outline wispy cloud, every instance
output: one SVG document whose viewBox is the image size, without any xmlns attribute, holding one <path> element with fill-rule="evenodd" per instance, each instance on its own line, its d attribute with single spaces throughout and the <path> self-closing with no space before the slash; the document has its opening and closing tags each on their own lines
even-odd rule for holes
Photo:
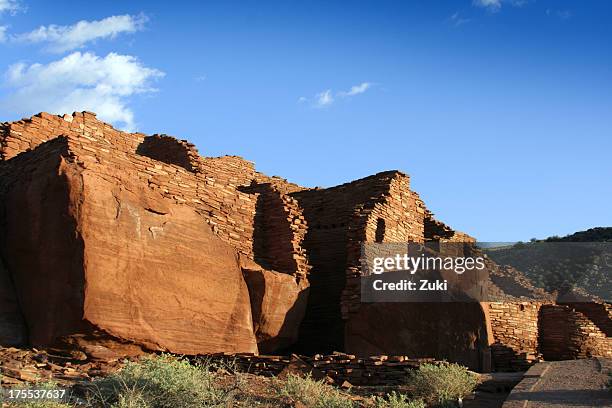
<svg viewBox="0 0 612 408">
<path fill-rule="evenodd" d="M 60 53 L 77 49 L 84 47 L 88 43 L 100 39 L 109 38 L 113 38 L 122 33 L 133 33 L 142 30 L 148 19 L 144 14 L 135 16 L 129 15 L 120 15 L 108 17 L 101 20 L 89 21 L 83 20 L 71 25 L 66 26 L 54 25 L 42 26 L 30 32 L 16 35 L 11 37 L 12 41 L 27 43 L 48 43 L 47 49 L 52 52 Z"/>
<path fill-rule="evenodd" d="M 506 4 L 516 7 L 520 7 L 528 3 L 528 0 L 473 0 L 472 3 L 475 6 L 485 8 L 492 12 L 496 12 L 500 11 L 503 5 Z"/>
<path fill-rule="evenodd" d="M 0 0 L 0 14 L 6 12 L 11 13 L 15 13 L 20 10 L 22 9 L 22 7 L 19 2 L 20 1 L 14 0 Z"/>
<path fill-rule="evenodd" d="M 500 0 L 473 0 L 473 4 L 478 7 L 481 7 L 489 9 L 491 11 L 495 12 L 500 10 L 502 5 L 502 1 Z"/>
<path fill-rule="evenodd" d="M 196 76 L 195 79 L 196 82 L 203 82 L 207 80 L 207 75 L 205 74 L 201 74 L 203 75 Z"/>
<path fill-rule="evenodd" d="M 312 99 L 314 107 L 321 108 L 328 107 L 336 102 L 337 99 L 342 98 L 349 98 L 364 93 L 374 85 L 369 82 L 365 82 L 352 86 L 348 91 L 339 91 L 334 93 L 331 88 L 316 94 Z M 304 96 L 298 97 L 298 103 L 307 103 L 310 99 Z"/>
<path fill-rule="evenodd" d="M 7 37 L 6 32 L 8 27 L 6 26 L 0 26 L 0 43 L 6 42 Z"/>
<path fill-rule="evenodd" d="M 462 17 L 460 13 L 459 12 L 455 12 L 454 14 L 450 16 L 449 21 L 456 27 L 469 23 L 472 19 Z"/>
<path fill-rule="evenodd" d="M 146 67 L 134 56 L 111 53 L 104 57 L 100 57 L 92 53 L 75 52 L 61 59 L 45 64 L 36 63 L 29 65 L 18 63 L 10 66 L 5 74 L 5 86 L 13 92 L 0 102 L 3 108 L 9 111 L 31 114 L 42 110 L 60 114 L 75 111 L 88 110 L 97 112 L 100 118 L 116 124 L 127 130 L 135 129 L 134 115 L 127 105 L 132 95 L 155 92 L 151 82 L 164 75 L 161 71 Z"/>
<path fill-rule="evenodd" d="M 569 10 L 556 10 L 546 9 L 546 14 L 550 16 L 554 16 L 560 19 L 561 20 L 566 20 L 570 19 L 573 15 L 573 13 Z"/>
<path fill-rule="evenodd" d="M 330 89 L 329 89 L 317 94 L 316 99 L 316 105 L 319 107 L 325 107 L 331 105 L 335 100 Z"/>
<path fill-rule="evenodd" d="M 358 85 L 352 86 L 350 90 L 346 92 L 339 92 L 340 97 L 341 96 L 352 96 L 364 93 L 365 92 L 373 85 L 369 82 L 365 82 Z"/>
</svg>

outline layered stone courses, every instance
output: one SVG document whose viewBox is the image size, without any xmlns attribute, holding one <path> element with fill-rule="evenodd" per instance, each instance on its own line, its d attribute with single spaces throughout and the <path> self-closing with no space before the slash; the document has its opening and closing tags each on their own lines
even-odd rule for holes
<svg viewBox="0 0 612 408">
<path fill-rule="evenodd" d="M 169 136 L 122 132 L 96 119 L 92 112 L 58 116 L 42 113 L 31 118 L 0 125 L 0 195 L 3 200 L 0 276 L 0 343 L 51 343 L 55 338 L 85 333 L 95 338 L 109 336 L 144 348 L 194 354 L 217 352 L 298 351 L 311 354 L 345 350 L 358 355 L 409 350 L 412 358 L 450 358 L 481 370 L 519 370 L 540 359 L 545 344 L 558 342 L 565 356 L 609 355 L 610 308 L 603 304 L 579 311 L 581 306 L 555 306 L 553 302 L 525 302 L 510 298 L 508 302 L 465 305 L 362 304 L 360 297 L 361 245 L 365 242 L 474 242 L 473 238 L 437 220 L 410 186 L 410 178 L 400 171 L 388 171 L 330 188 L 307 188 L 256 171 L 253 163 L 236 156 L 202 157 L 192 143 Z M 27 273 L 47 279 L 57 273 L 53 268 L 63 271 L 59 278 L 49 280 L 54 295 L 67 297 L 56 304 L 62 322 L 47 316 L 41 320 L 24 296 L 45 296 L 44 287 L 28 293 Z M 24 222 L 42 235 L 23 234 L 23 244 L 15 245 L 15 236 L 8 236 L 17 206 L 25 206 L 31 214 Z M 42 238 L 58 241 L 51 249 L 73 263 L 69 265 L 47 263 L 33 264 L 27 258 L 38 259 Z M 559 341 L 548 322 L 552 313 L 562 313 L 570 334 Z M 119 291 L 104 281 L 112 278 L 125 285 L 144 276 L 144 297 L 134 288 Z M 533 290 L 520 276 L 491 267 L 498 279 Z M 124 307 L 116 320 L 103 297 L 108 296 Z M 226 316 L 218 321 L 208 314 L 213 309 Z M 562 355 L 553 345 L 546 353 L 556 358 Z M 402 321 L 402 327 L 395 327 L 392 321 Z M 223 281 L 232 282 L 224 291 Z M 53 226 L 41 228 L 40 221 Z M 158 284 L 169 286 L 160 292 Z M 43 201 L 50 196 L 49 207 Z"/>
<path fill-rule="evenodd" d="M 589 309 L 597 309 L 596 304 L 565 305 L 545 305 L 541 307 L 539 323 L 542 335 L 540 339 L 541 344 L 540 348 L 545 360 L 562 360 L 582 358 L 597 356 L 612 358 L 612 339 L 605 334 L 606 327 L 600 327 L 582 312 L 589 313 Z"/>
<path fill-rule="evenodd" d="M 398 355 L 393 356 L 381 355 L 364 357 L 343 353 L 335 353 L 329 355 L 299 356 L 295 355 L 287 356 L 271 356 L 267 355 L 255 356 L 246 354 L 230 355 L 219 355 L 205 356 L 203 360 L 234 364 L 242 371 L 269 377 L 281 375 L 286 370 L 295 365 L 301 373 L 309 373 L 315 378 L 328 377 L 337 384 L 342 384 L 346 381 L 353 385 L 361 386 L 388 385 L 400 385 L 405 384 L 407 375 L 424 363 L 437 363 L 434 359 L 428 358 L 415 359 L 408 356 Z"/>
</svg>

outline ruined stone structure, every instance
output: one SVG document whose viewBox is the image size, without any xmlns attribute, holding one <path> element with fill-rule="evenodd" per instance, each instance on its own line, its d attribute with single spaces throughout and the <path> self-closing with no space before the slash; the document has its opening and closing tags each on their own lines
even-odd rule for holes
<svg viewBox="0 0 612 408">
<path fill-rule="evenodd" d="M 309 373 L 316 379 L 328 377 L 340 386 L 346 380 L 352 385 L 398 385 L 405 384 L 407 375 L 424 363 L 435 364 L 441 363 L 431 358 L 424 358 L 416 359 L 401 355 L 380 355 L 364 357 L 338 352 L 328 355 L 299 356 L 294 354 L 285 356 L 280 356 L 237 354 L 218 354 L 201 357 L 194 357 L 195 362 L 210 361 L 223 365 L 235 365 L 242 371 L 269 377 L 282 375 L 286 370 L 291 371 L 294 367 L 303 373 Z"/>
<path fill-rule="evenodd" d="M 307 354 L 343 351 L 360 356 L 385 354 L 454 360 L 483 371 L 520 369 L 543 355 L 550 358 L 610 355 L 610 309 L 602 305 L 590 307 L 539 302 L 424 304 L 361 303 L 360 295 L 361 244 L 365 242 L 474 242 L 472 238 L 436 220 L 410 186 L 410 177 L 398 171 L 388 171 L 328 189 L 306 188 L 257 172 L 252 163 L 236 156 L 201 157 L 193 145 L 169 136 L 122 132 L 98 120 L 92 112 L 60 116 L 45 114 L 0 126 L 0 344 L 71 345 L 93 356 L 106 356 L 109 352 L 136 353 L 139 348 L 189 354 L 217 353 L 284 353 L 292 350 Z M 561 338 L 549 323 L 560 312 L 570 334 Z M 498 279 L 515 279 L 499 273 Z"/>
</svg>

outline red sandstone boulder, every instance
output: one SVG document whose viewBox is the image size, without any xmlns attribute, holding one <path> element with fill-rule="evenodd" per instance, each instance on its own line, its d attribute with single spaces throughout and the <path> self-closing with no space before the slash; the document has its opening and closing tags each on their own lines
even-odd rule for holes
<svg viewBox="0 0 612 408">
<path fill-rule="evenodd" d="M 12 184 L 5 197 L 5 227 L 2 254 L 14 280 L 16 293 L 29 328 L 29 342 L 35 346 L 52 344 L 62 337 L 76 335 L 83 342 L 83 334 L 96 333 L 151 349 L 190 354 L 216 352 L 257 352 L 248 293 L 234 249 L 217 238 L 202 218 L 193 209 L 163 198 L 136 178 L 136 168 L 113 169 L 112 163 L 99 167 L 88 165 L 87 169 L 66 157 L 65 153 L 60 155 L 50 153 L 35 160 L 35 165 L 20 168 L 18 182 Z"/>
<path fill-rule="evenodd" d="M 306 281 L 297 282 L 294 276 L 274 271 L 264 270 L 252 261 L 242 259 L 242 269 L 249 291 L 255 333 L 257 338 L 258 348 L 261 353 L 274 353 L 287 348 L 298 340 L 299 328 L 306 310 L 309 287 Z"/>
</svg>

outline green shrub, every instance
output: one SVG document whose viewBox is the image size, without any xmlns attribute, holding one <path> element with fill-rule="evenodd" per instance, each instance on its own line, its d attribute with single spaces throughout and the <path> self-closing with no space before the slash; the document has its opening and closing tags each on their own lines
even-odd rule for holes
<svg viewBox="0 0 612 408">
<path fill-rule="evenodd" d="M 382 397 L 374 397 L 374 408 L 425 408 L 425 403 L 421 400 L 410 400 L 406 395 L 397 393 L 394 391 L 390 393 L 384 398 Z"/>
<path fill-rule="evenodd" d="M 478 382 L 477 376 L 469 371 L 466 367 L 452 363 L 443 363 L 438 365 L 434 364 L 423 364 L 409 376 L 409 384 L 414 390 L 414 395 L 431 403 L 445 404 L 456 401 L 470 394 L 474 389 Z"/>
<path fill-rule="evenodd" d="M 225 391 L 215 385 L 215 377 L 208 367 L 191 365 L 188 361 L 167 355 L 156 357 L 147 357 L 136 363 L 130 362 L 122 369 L 106 378 L 95 381 L 92 402 L 95 405 L 109 406 L 113 408 L 183 408 L 200 407 L 204 408 L 224 406 L 227 395 Z"/>
<path fill-rule="evenodd" d="M 315 381 L 309 376 L 304 378 L 290 373 L 285 380 L 277 380 L 273 385 L 277 397 L 282 398 L 287 398 L 295 402 L 299 402 L 310 408 L 354 408 L 353 401 L 332 386 L 328 385 L 321 381 Z"/>
</svg>

